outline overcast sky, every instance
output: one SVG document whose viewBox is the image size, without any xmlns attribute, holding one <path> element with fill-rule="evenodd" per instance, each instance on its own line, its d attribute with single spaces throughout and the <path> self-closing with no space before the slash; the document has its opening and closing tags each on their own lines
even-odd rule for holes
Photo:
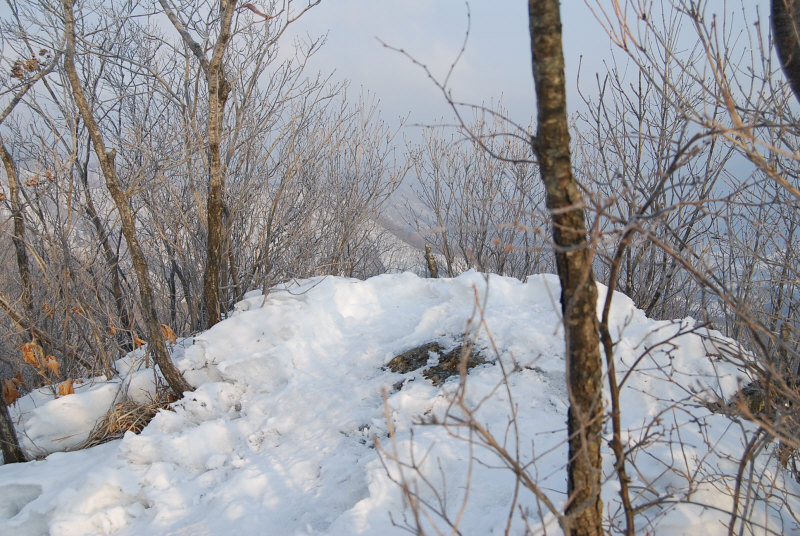
<svg viewBox="0 0 800 536">
<path fill-rule="evenodd" d="M 462 0 L 325 0 L 299 21 L 294 31 L 306 31 L 313 35 L 328 31 L 328 41 L 315 60 L 314 67 L 323 70 L 335 69 L 339 77 L 350 79 L 355 90 L 362 87 L 374 93 L 380 100 L 384 118 L 390 121 L 410 113 L 409 123 L 427 123 L 451 119 L 444 99 L 422 70 L 400 54 L 384 47 L 381 42 L 403 49 L 428 66 L 437 77 L 443 78 L 461 48 L 468 22 L 466 3 Z M 522 0 L 472 0 L 470 33 L 466 51 L 456 68 L 450 83 L 455 99 L 478 104 L 496 103 L 500 98 L 516 123 L 527 124 L 535 112 L 528 28 L 527 3 Z M 602 68 L 602 60 L 610 55 L 609 39 L 582 0 L 566 0 L 562 5 L 568 88 L 573 106 L 577 106 L 576 78 L 579 61 L 583 55 L 582 73 L 588 84 L 594 73 Z"/>
<path fill-rule="evenodd" d="M 421 69 L 401 54 L 383 46 L 381 42 L 406 51 L 442 80 L 460 50 L 468 25 L 465 0 L 324 0 L 295 23 L 279 46 L 290 48 L 293 36 L 297 34 L 315 36 L 327 33 L 329 39 L 311 63 L 312 71 L 335 72 L 336 78 L 351 80 L 351 98 L 363 88 L 378 98 L 384 119 L 396 124 L 398 117 L 408 116 L 407 125 L 450 122 L 452 117 L 443 97 Z M 501 100 L 510 117 L 520 124 L 528 124 L 535 113 L 528 27 L 527 4 L 524 0 L 470 0 L 470 33 L 466 50 L 455 69 L 449 85 L 455 99 L 476 104 L 492 105 Z M 570 114 L 582 105 L 577 93 L 577 72 L 581 64 L 581 87 L 589 94 L 595 94 L 595 72 L 605 72 L 604 61 L 610 59 L 614 47 L 584 0 L 561 0 L 561 6 Z M 713 10 L 741 10 L 740 3 L 713 2 L 708 6 Z M 744 5 L 761 10 L 763 15 L 768 12 L 768 2 L 764 0 L 745 0 Z M 266 0 L 251 0 L 253 5 L 265 10 Z M 0 5 L 0 14 L 5 14 L 7 9 L 3 1 Z M 305 4 L 305 0 L 294 0 L 298 6 Z M 660 5 L 660 0 L 654 0 L 654 10 Z"/>
</svg>

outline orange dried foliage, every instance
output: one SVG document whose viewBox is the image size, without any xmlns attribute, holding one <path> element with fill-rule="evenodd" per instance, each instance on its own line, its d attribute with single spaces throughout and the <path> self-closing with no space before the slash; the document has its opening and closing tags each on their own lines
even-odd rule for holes
<svg viewBox="0 0 800 536">
<path fill-rule="evenodd" d="M 146 341 L 134 335 L 133 340 L 133 341 L 137 349 L 142 347 L 143 346 L 148 343 Z"/>
<path fill-rule="evenodd" d="M 161 328 L 162 334 L 165 340 L 173 345 L 177 344 L 177 336 L 174 332 L 169 326 L 165 324 L 161 324 Z"/>
<path fill-rule="evenodd" d="M 6 404 L 9 406 L 13 404 L 18 400 L 19 396 L 19 392 L 17 388 L 16 383 L 11 379 L 2 379 L 2 394 Z"/>
<path fill-rule="evenodd" d="M 33 178 L 27 179 L 23 182 L 27 186 L 38 186 L 40 183 L 38 176 Z"/>
<path fill-rule="evenodd" d="M 28 387 L 26 382 L 20 371 L 18 371 L 14 376 L 12 379 L 15 385 L 22 385 L 27 389 Z"/>
<path fill-rule="evenodd" d="M 45 314 L 47 318 L 51 318 L 54 316 L 55 310 L 50 306 L 48 302 L 44 301 L 42 305 L 42 309 Z"/>
<path fill-rule="evenodd" d="M 37 71 L 42 67 L 40 59 L 32 55 L 30 58 L 15 61 L 11 68 L 11 77 L 21 80 L 25 80 L 26 76 Z M 40 50 L 40 55 L 44 57 L 48 56 L 48 51 L 45 49 Z"/>
<path fill-rule="evenodd" d="M 23 360 L 27 363 L 38 369 L 42 368 L 44 360 L 44 353 L 41 346 L 34 342 L 23 343 L 18 349 L 22 350 Z"/>
<path fill-rule="evenodd" d="M 117 332 L 117 331 L 114 325 L 113 320 L 112 318 L 109 318 L 109 322 L 108 333 L 111 336 L 116 336 Z"/>
<path fill-rule="evenodd" d="M 0 202 L 5 201 L 6 197 L 6 194 L 4 192 L 0 192 Z"/>
<path fill-rule="evenodd" d="M 59 370 L 60 366 L 54 355 L 48 355 L 45 361 L 45 365 L 47 369 L 58 377 L 60 377 Z"/>
<path fill-rule="evenodd" d="M 74 394 L 73 380 L 70 378 L 59 384 L 57 392 L 59 396 L 66 396 L 70 394 Z"/>
</svg>

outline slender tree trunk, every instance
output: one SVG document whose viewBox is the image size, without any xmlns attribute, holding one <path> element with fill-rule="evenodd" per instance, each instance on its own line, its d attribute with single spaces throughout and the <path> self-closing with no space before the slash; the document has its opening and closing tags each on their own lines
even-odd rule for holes
<svg viewBox="0 0 800 536">
<path fill-rule="evenodd" d="M 225 94 L 211 90 L 212 83 L 218 85 L 222 82 L 218 79 L 225 80 L 222 76 L 209 76 L 209 95 L 209 118 L 208 122 L 209 140 L 210 168 L 207 207 L 207 249 L 203 299 L 206 318 L 206 327 L 210 327 L 217 323 L 221 320 L 221 309 L 219 292 L 223 242 L 223 217 L 224 193 L 225 187 L 220 155 L 221 122 L 218 118 L 223 115 Z"/>
<path fill-rule="evenodd" d="M 122 290 L 120 274 L 119 255 L 112 249 L 109 238 L 92 200 L 88 182 L 88 170 L 84 167 L 78 170 L 84 191 L 85 199 L 85 210 L 96 232 L 107 263 L 111 272 L 112 290 L 117 311 L 122 329 L 118 331 L 117 342 L 124 350 L 129 351 L 133 349 L 133 343 L 130 328 L 131 320 Z M 86 163 L 89 160 L 87 154 Z M 87 146 L 87 151 L 91 150 Z"/>
<path fill-rule="evenodd" d="M 567 386 L 570 403 L 568 415 L 569 450 L 567 515 L 565 528 L 571 535 L 602 535 L 602 503 L 600 495 L 601 467 L 600 447 L 603 416 L 602 397 L 602 372 L 596 307 L 597 293 L 591 266 L 592 256 L 588 242 L 582 196 L 571 170 L 560 13 L 558 0 L 529 0 L 529 17 L 534 77 L 537 101 L 538 130 L 533 142 L 546 192 L 547 206 L 552 216 L 555 257 L 561 285 L 561 302 L 565 335 L 567 366 Z"/>
<path fill-rule="evenodd" d="M 27 461 L 19 443 L 12 420 L 10 416 L 6 402 L 1 389 L 0 392 L 0 451 L 3 455 L 3 463 L 14 463 Z"/>
<path fill-rule="evenodd" d="M 244 291 L 239 276 L 239 271 L 234 254 L 234 246 L 232 238 L 231 240 L 232 230 L 228 224 L 226 233 L 227 233 L 226 247 L 228 262 L 228 270 L 230 274 L 231 282 L 233 289 L 234 302 L 242 301 L 244 296 Z"/>
<path fill-rule="evenodd" d="M 223 219 L 225 187 L 225 174 L 221 158 L 221 150 L 222 132 L 225 108 L 231 87 L 224 73 L 223 57 L 231 34 L 231 27 L 235 6 L 234 0 L 220 0 L 221 21 L 219 35 L 206 71 L 209 95 L 208 128 L 210 170 L 207 206 L 207 255 L 204 279 L 204 300 L 207 328 L 221 321 L 221 308 L 219 287 L 224 245 L 224 223 Z"/>
<path fill-rule="evenodd" d="M 20 300 L 22 304 L 24 316 L 31 322 L 33 317 L 32 282 L 25 241 L 25 226 L 20 195 L 19 180 L 13 160 L 0 137 L 0 155 L 7 175 L 9 187 L 9 200 L 11 208 L 13 223 L 13 233 L 12 240 L 15 251 L 18 271 L 20 276 L 21 288 Z M 33 335 L 29 333 L 30 338 Z"/>
<path fill-rule="evenodd" d="M 438 269 L 435 258 L 432 251 L 430 244 L 425 243 L 425 258 L 429 273 L 431 278 L 438 278 Z"/>
<path fill-rule="evenodd" d="M 192 389 L 172 362 L 163 339 L 155 308 L 153 295 L 146 260 L 137 237 L 134 216 L 127 197 L 117 177 L 115 165 L 115 150 L 107 151 L 100 128 L 95 120 L 84 93 L 74 62 L 75 46 L 75 24 L 73 8 L 73 0 L 61 0 L 64 9 L 66 38 L 65 67 L 76 105 L 90 135 L 109 192 L 119 213 L 122 231 L 127 243 L 140 291 L 141 309 L 147 332 L 149 349 L 153 351 L 154 358 L 169 386 L 178 397 L 182 397 L 183 393 Z"/>
<path fill-rule="evenodd" d="M 206 328 L 221 321 L 220 286 L 220 276 L 224 253 L 225 229 L 223 220 L 225 188 L 225 171 L 222 164 L 221 151 L 222 134 L 225 108 L 231 88 L 230 82 L 225 78 L 223 60 L 231 35 L 232 20 L 237 6 L 235 0 L 219 0 L 220 25 L 219 34 L 213 48 L 211 59 L 206 58 L 203 47 L 193 39 L 166 0 L 159 0 L 160 5 L 186 45 L 198 60 L 205 75 L 208 87 L 208 129 L 209 177 L 207 207 L 207 256 L 204 276 L 203 301 Z"/>
</svg>

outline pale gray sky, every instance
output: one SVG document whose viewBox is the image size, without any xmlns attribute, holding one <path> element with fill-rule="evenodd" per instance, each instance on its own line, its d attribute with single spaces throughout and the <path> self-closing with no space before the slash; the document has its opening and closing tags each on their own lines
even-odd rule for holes
<svg viewBox="0 0 800 536">
<path fill-rule="evenodd" d="M 294 32 L 308 32 L 313 35 L 328 31 L 328 40 L 312 66 L 323 71 L 335 69 L 338 77 L 350 79 L 354 89 L 365 88 L 380 98 L 384 119 L 391 120 L 410 113 L 409 123 L 429 123 L 450 118 L 444 99 L 422 70 L 400 54 L 384 47 L 380 41 L 406 50 L 419 61 L 429 66 L 436 76 L 443 78 L 459 51 L 467 28 L 467 11 L 464 0 L 325 0 L 297 23 Z M 509 114 L 518 123 L 527 124 L 535 112 L 528 29 L 527 2 L 520 0 L 471 0 L 471 28 L 466 52 L 455 69 L 450 85 L 455 99 L 478 104 L 490 104 L 501 99 Z M 577 106 L 576 79 L 579 60 L 583 54 L 583 75 L 588 83 L 610 52 L 609 39 L 582 0 L 567 0 L 562 3 L 568 88 L 573 106 Z"/>
<path fill-rule="evenodd" d="M 441 94 L 421 69 L 404 56 L 383 46 L 380 41 L 405 50 L 420 62 L 428 65 L 437 77 L 443 78 L 459 51 L 467 28 L 467 8 L 464 0 L 324 0 L 294 24 L 280 46 L 290 47 L 293 34 L 317 36 L 328 32 L 328 41 L 311 63 L 311 69 L 326 72 L 335 71 L 337 78 L 351 80 L 351 97 L 363 88 L 378 98 L 384 119 L 396 123 L 398 117 L 409 115 L 407 124 L 449 122 L 451 115 Z M 456 68 L 449 84 L 455 99 L 476 104 L 492 105 L 501 99 L 511 118 L 520 124 L 528 124 L 535 112 L 528 28 L 527 3 L 523 0 L 469 0 L 471 15 L 471 29 L 466 51 Z M 595 72 L 606 72 L 602 61 L 610 59 L 614 47 L 584 0 L 561 0 L 570 114 L 581 106 L 576 89 L 578 67 L 581 63 L 582 88 L 589 94 L 595 94 Z M 741 10 L 743 5 L 768 15 L 768 2 L 764 0 L 745 0 L 745 4 L 718 1 L 708 4 L 712 10 Z M 267 1 L 253 0 L 253 4 L 260 8 Z M 8 11 L 4 3 L 0 3 L 0 15 Z M 654 0 L 655 10 L 661 1 Z"/>
</svg>

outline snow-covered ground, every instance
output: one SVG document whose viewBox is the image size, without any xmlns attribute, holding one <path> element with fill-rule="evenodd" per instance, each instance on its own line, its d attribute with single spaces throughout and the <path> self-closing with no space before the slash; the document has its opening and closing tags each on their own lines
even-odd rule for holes
<svg viewBox="0 0 800 536">
<path fill-rule="evenodd" d="M 531 276 L 527 282 L 469 272 L 453 279 L 423 279 L 408 273 L 380 276 L 365 281 L 328 277 L 302 281 L 271 290 L 268 296 L 250 295 L 223 323 L 174 347 L 174 360 L 196 389 L 168 411 L 161 411 L 143 432 L 83 451 L 55 452 L 83 443 L 93 425 L 126 388 L 128 397 L 145 399 L 154 387 L 153 370 L 142 368 L 139 354 L 117 362 L 124 380 L 87 380 L 71 395 L 55 399 L 45 390 L 25 396 L 12 411 L 27 452 L 50 455 L 40 461 L 0 466 L 0 534 L 241 535 L 403 534 L 417 522 L 398 483 L 406 483 L 418 500 L 420 521 L 429 533 L 451 533 L 453 523 L 462 534 L 503 534 L 511 515 L 510 534 L 559 534 L 556 520 L 530 490 L 520 486 L 497 453 L 456 423 L 468 409 L 559 509 L 566 501 L 566 407 L 564 347 L 558 312 L 558 279 L 550 275 Z M 750 426 L 710 412 L 698 400 L 733 394 L 741 380 L 737 369 L 719 359 L 721 341 L 695 326 L 693 321 L 659 322 L 647 319 L 624 295 L 614 296 L 612 320 L 620 379 L 637 363 L 622 389 L 623 424 L 629 444 L 646 443 L 633 451 L 632 488 L 636 505 L 661 499 L 637 518 L 638 531 L 658 534 L 727 534 L 735 478 Z M 796 485 L 769 456 L 767 447 L 746 474 L 760 482 L 741 501 L 756 533 L 800 533 L 792 514 L 799 511 Z M 467 331 L 489 362 L 472 369 L 464 385 L 455 376 L 437 388 L 418 371 L 400 374 L 384 368 L 395 355 L 430 341 L 453 347 Z M 612 456 L 605 454 L 604 504 L 610 518 L 621 523 Z"/>
</svg>

